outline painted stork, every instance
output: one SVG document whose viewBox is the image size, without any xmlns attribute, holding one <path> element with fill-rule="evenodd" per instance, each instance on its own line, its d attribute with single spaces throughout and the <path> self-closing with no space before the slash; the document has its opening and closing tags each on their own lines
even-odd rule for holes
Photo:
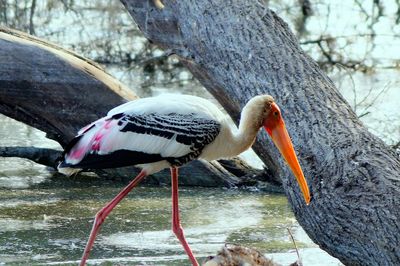
<svg viewBox="0 0 400 266">
<path fill-rule="evenodd" d="M 134 179 L 112 200 L 107 204 L 96 214 L 93 226 L 80 265 L 85 265 L 97 234 L 103 221 L 116 205 L 142 180 L 147 176 L 166 168 L 170 168 L 171 172 L 172 196 L 172 230 L 181 243 L 190 260 L 193 265 L 199 265 L 186 240 L 180 222 L 178 203 L 178 167 L 196 159 L 212 160 L 233 157 L 251 147 L 260 128 L 264 127 L 290 167 L 298 182 L 307 204 L 311 201 L 308 187 L 294 150 L 279 108 L 271 96 L 267 95 L 256 96 L 249 101 L 242 110 L 240 124 L 238 129 L 233 129 L 228 122 L 228 117 L 219 110 L 217 106 L 202 98 L 186 95 L 162 95 L 160 96 L 140 99 L 123 104 L 109 111 L 107 115 L 80 130 L 77 135 L 66 148 L 62 160 L 58 166 L 58 171 L 69 176 L 82 170 L 119 167 L 135 165 L 142 169 L 138 176 Z"/>
</svg>

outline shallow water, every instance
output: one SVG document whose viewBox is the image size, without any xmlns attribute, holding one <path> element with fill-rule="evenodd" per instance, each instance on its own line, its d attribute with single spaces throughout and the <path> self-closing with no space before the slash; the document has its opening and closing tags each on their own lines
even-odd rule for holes
<svg viewBox="0 0 400 266">
<path fill-rule="evenodd" d="M 95 213 L 125 185 L 92 177 L 69 179 L 56 174 L 45 181 L 27 188 L 0 188 L 0 262 L 15 264 L 74 264 L 79 260 L 87 239 Z M 237 190 L 191 188 L 181 188 L 180 193 L 181 219 L 188 240 L 197 257 L 202 258 L 214 254 L 226 243 L 234 243 L 256 248 L 272 255 L 277 262 L 294 262 L 296 258 L 287 228 L 291 230 L 298 246 L 302 248 L 301 252 L 309 253 L 304 262 L 310 257 L 321 261 L 326 255 L 314 246 L 296 222 L 283 195 L 268 195 L 260 192 Z M 187 259 L 179 243 L 170 230 L 171 204 L 169 188 L 138 187 L 112 212 L 103 225 L 90 257 L 91 262 L 107 265 L 117 263 L 121 265 L 188 265 Z M 327 256 L 332 265 L 338 265 L 337 261 Z"/>
</svg>

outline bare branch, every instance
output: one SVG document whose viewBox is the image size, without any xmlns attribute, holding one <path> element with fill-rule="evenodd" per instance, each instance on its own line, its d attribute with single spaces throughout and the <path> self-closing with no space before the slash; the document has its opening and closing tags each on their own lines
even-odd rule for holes
<svg viewBox="0 0 400 266">
<path fill-rule="evenodd" d="M 13 146 L 9 147 L 0 147 L 0 157 L 16 157 L 28 159 L 37 163 L 54 168 L 56 168 L 56 163 L 57 159 L 61 156 L 62 152 L 63 151 L 45 148 L 30 147 Z"/>
<path fill-rule="evenodd" d="M 32 0 L 31 8 L 30 8 L 29 25 L 29 33 L 33 35 L 35 35 L 34 25 L 33 23 L 33 19 L 35 12 L 36 4 L 36 0 Z"/>
</svg>

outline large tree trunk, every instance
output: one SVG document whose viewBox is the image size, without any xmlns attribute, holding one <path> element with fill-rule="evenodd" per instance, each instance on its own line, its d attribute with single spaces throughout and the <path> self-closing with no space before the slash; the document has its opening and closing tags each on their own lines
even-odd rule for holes
<svg viewBox="0 0 400 266">
<path fill-rule="evenodd" d="M 400 162 L 392 150 L 379 139 L 368 132 L 335 87 L 332 82 L 313 60 L 302 51 L 286 23 L 260 1 L 236 0 L 196 0 L 174 1 L 165 0 L 163 9 L 156 8 L 151 0 L 122 0 L 123 3 L 147 38 L 165 49 L 172 49 L 189 69 L 220 102 L 237 122 L 239 118 L 239 112 L 249 98 L 264 93 L 273 95 L 280 106 L 311 189 L 313 198 L 310 205 L 306 206 L 293 177 L 266 134 L 260 134 L 255 147 L 256 151 L 271 170 L 282 178 L 285 191 L 298 221 L 313 240 L 329 253 L 348 265 L 400 265 L 400 180 L 399 176 Z"/>
<path fill-rule="evenodd" d="M 108 110 L 122 103 L 138 97 L 131 90 L 109 75 L 98 65 L 71 52 L 32 36 L 0 26 L 0 112 L 10 117 L 46 132 L 47 137 L 55 140 L 64 146 L 69 142 L 80 128 L 105 115 Z M 197 186 L 227 186 L 247 184 L 246 180 L 242 181 L 218 163 L 196 162 L 183 169 L 179 184 Z M 0 147 L 0 156 L 7 157 L 22 157 L 49 166 L 56 166 L 56 159 L 61 155 L 60 151 L 30 147 Z M 95 171 L 101 175 L 131 179 L 138 171 L 132 167 Z M 146 182 L 157 183 L 170 183 L 169 172 L 165 171 L 148 178 Z M 242 171 L 242 175 L 254 175 L 255 171 L 248 166 L 239 162 L 232 167 Z M 269 177 L 268 173 L 257 171 L 257 176 L 249 181 L 255 182 Z M 183 177 L 186 172 L 187 179 Z"/>
</svg>

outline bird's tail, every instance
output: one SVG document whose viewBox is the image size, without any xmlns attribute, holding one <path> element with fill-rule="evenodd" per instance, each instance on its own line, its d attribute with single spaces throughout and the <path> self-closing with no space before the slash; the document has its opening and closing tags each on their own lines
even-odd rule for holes
<svg viewBox="0 0 400 266">
<path fill-rule="evenodd" d="M 57 167 L 58 172 L 59 172 L 67 176 L 71 176 L 83 170 L 84 169 L 77 168 L 73 168 L 63 165 L 63 162 L 60 162 Z"/>
<path fill-rule="evenodd" d="M 68 144 L 65 148 L 63 153 L 60 158 L 59 157 L 57 161 L 58 163 L 57 168 L 58 172 L 68 176 L 71 176 L 83 170 L 83 169 L 78 167 L 74 167 L 74 164 L 77 164 L 83 158 L 79 158 L 76 162 L 69 162 L 68 163 L 71 150 L 75 148 L 79 143 L 83 136 L 84 137 L 86 133 L 95 127 L 95 122 L 91 124 L 90 124 L 79 131 L 77 136 L 74 137 Z M 84 150 L 80 156 L 80 157 L 84 156 L 85 152 Z"/>
</svg>

